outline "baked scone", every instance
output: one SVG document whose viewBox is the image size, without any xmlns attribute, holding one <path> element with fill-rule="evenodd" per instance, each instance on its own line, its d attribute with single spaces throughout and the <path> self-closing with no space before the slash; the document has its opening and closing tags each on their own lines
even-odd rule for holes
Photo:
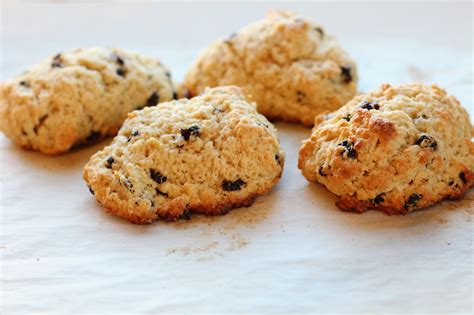
<svg viewBox="0 0 474 315">
<path fill-rule="evenodd" d="M 203 52 L 188 72 L 183 85 L 188 89 L 191 96 L 195 96 L 209 86 L 230 85 L 237 85 L 244 88 L 247 93 L 251 94 L 258 107 L 258 111 L 270 119 L 301 123 L 312 127 L 316 114 L 335 110 L 351 99 L 356 94 L 357 78 L 356 65 L 335 39 L 321 27 L 291 13 L 280 11 L 271 11 L 264 20 L 250 24 L 228 38 L 214 43 Z"/>
<path fill-rule="evenodd" d="M 429 206 L 446 198 L 460 198 L 474 182 L 474 144 L 472 140 L 474 133 L 468 114 L 455 97 L 447 94 L 446 91 L 435 85 L 410 84 L 397 86 L 383 84 L 380 89 L 365 95 L 359 95 L 337 111 L 327 116 L 317 116 L 311 138 L 304 141 L 300 150 L 298 166 L 308 180 L 321 183 L 340 198 L 336 205 L 343 210 L 361 212 L 371 209 L 381 210 L 389 214 L 402 214 Z"/>
<path fill-rule="evenodd" d="M 131 112 L 112 143 L 93 156 L 84 168 L 83 176 L 91 191 L 108 212 L 138 224 L 149 223 L 157 219 L 172 220 L 189 217 L 191 213 L 214 215 L 224 214 L 230 209 L 243 206 L 250 206 L 256 197 L 269 191 L 278 181 L 282 173 L 285 155 L 280 147 L 276 129 L 265 117 L 257 113 L 255 104 L 251 103 L 238 87 L 229 86 L 208 89 L 200 96 L 194 98 L 162 103 L 155 107 Z"/>
<path fill-rule="evenodd" d="M 84 49 L 78 49 L 52 56 L 30 70 L 0 85 L 0 128 L 6 136 L 24 148 L 36 150 L 49 154 L 56 154 L 65 152 L 75 146 L 94 141 L 109 135 L 115 135 L 129 112 L 135 109 L 155 105 L 159 102 L 171 100 L 176 94 L 169 70 L 156 59 L 115 48 L 111 49 L 96 47 Z"/>
</svg>

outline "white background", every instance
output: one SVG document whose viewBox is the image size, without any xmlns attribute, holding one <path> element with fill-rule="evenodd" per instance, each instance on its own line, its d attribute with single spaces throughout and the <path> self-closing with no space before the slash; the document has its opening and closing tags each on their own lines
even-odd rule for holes
<svg viewBox="0 0 474 315">
<path fill-rule="evenodd" d="M 105 214 L 89 193 L 81 177 L 82 167 L 91 155 L 111 140 L 59 157 L 50 157 L 16 148 L 0 134 L 1 234 L 1 314 L 45 314 L 198 313 L 348 312 L 353 313 L 392 312 L 448 312 L 471 313 L 473 292 L 472 219 L 474 193 L 472 189 L 463 201 L 449 202 L 402 217 L 391 217 L 375 212 L 357 215 L 340 212 L 334 205 L 336 199 L 321 186 L 308 183 L 296 168 L 297 151 L 301 140 L 309 135 L 310 129 L 278 122 L 282 144 L 288 156 L 282 181 L 271 193 L 258 199 L 252 207 L 233 211 L 228 215 L 216 218 L 194 217 L 190 222 L 158 223 L 147 226 L 136 226 Z M 472 3 L 425 2 L 413 4 L 405 2 L 269 3 L 180 3 L 72 1 L 4 1 L 1 8 L 1 80 L 9 78 L 49 55 L 75 48 L 95 45 L 116 46 L 156 56 L 172 69 L 176 80 L 180 80 L 201 49 L 217 38 L 228 36 L 247 23 L 261 18 L 269 8 L 289 8 L 323 25 L 328 32 L 335 34 L 359 64 L 360 89 L 367 92 L 385 82 L 396 83 L 417 81 L 439 84 L 458 97 L 473 117 L 472 60 Z"/>
</svg>

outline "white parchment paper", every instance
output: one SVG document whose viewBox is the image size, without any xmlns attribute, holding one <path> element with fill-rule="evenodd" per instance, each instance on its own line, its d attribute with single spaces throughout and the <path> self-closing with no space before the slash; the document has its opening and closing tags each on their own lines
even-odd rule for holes
<svg viewBox="0 0 474 315">
<path fill-rule="evenodd" d="M 309 136 L 311 130 L 295 125 L 276 123 L 287 158 L 282 180 L 268 195 L 261 197 L 249 208 L 237 209 L 222 217 L 195 216 L 189 221 L 137 226 L 103 213 L 81 178 L 82 168 L 92 154 L 111 140 L 64 155 L 51 157 L 19 149 L 0 135 L 1 233 L 1 314 L 36 314 L 229 313 L 316 313 L 445 312 L 472 313 L 473 286 L 472 218 L 474 193 L 472 189 L 463 200 L 443 203 L 424 211 L 392 217 L 376 212 L 359 215 L 340 212 L 334 205 L 336 198 L 319 185 L 307 183 L 296 166 L 300 141 Z M 109 5 L 103 3 L 73 4 L 56 1 L 51 4 L 2 4 L 2 80 L 22 71 L 30 64 L 52 53 L 70 48 L 97 44 L 122 46 L 158 56 L 171 67 L 179 80 L 198 52 L 214 38 L 227 35 L 242 25 L 260 17 L 271 4 L 152 4 L 148 3 Z M 295 5 L 284 5 L 320 21 L 338 35 L 358 62 L 361 75 L 360 89 L 365 91 L 375 88 L 383 82 L 436 82 L 458 97 L 472 115 L 472 5 L 428 4 L 307 3 Z"/>
</svg>

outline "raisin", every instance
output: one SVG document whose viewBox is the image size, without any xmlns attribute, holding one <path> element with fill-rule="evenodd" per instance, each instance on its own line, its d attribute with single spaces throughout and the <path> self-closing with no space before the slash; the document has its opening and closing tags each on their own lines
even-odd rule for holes
<svg viewBox="0 0 474 315">
<path fill-rule="evenodd" d="M 147 100 L 146 106 L 150 107 L 152 106 L 156 106 L 158 104 L 159 100 L 159 95 L 157 91 L 153 92 Z"/>
<path fill-rule="evenodd" d="M 410 195 L 408 199 L 406 201 L 404 207 L 406 209 L 407 209 L 418 206 L 417 205 L 418 201 L 422 199 L 422 195 L 420 195 L 416 193 L 415 193 L 411 195 Z"/>
<path fill-rule="evenodd" d="M 95 195 L 95 193 L 93 189 L 89 186 L 88 187 L 88 188 L 91 194 L 94 195 Z"/>
<path fill-rule="evenodd" d="M 133 131 L 132 132 L 129 136 L 128 135 L 127 142 L 130 142 L 133 136 L 134 137 L 139 135 L 139 131 L 137 130 L 135 130 Z"/>
<path fill-rule="evenodd" d="M 176 100 L 178 99 L 177 91 L 175 90 L 173 90 L 173 99 Z"/>
<path fill-rule="evenodd" d="M 121 66 L 123 66 L 125 63 L 123 59 L 119 56 L 115 54 L 114 57 L 115 55 L 115 61 Z"/>
<path fill-rule="evenodd" d="M 242 189 L 240 188 L 246 184 L 243 180 L 240 179 L 240 178 L 235 181 L 226 181 L 226 180 L 222 182 L 222 186 L 223 190 L 228 191 L 236 191 Z"/>
<path fill-rule="evenodd" d="M 179 219 L 190 220 L 192 212 L 191 214 L 191 211 L 189 209 L 185 209 L 183 213 L 179 216 Z"/>
<path fill-rule="evenodd" d="M 415 144 L 420 146 L 422 148 L 431 148 L 432 151 L 435 151 L 437 147 L 437 143 L 431 135 L 423 134 L 418 139 Z"/>
<path fill-rule="evenodd" d="M 327 175 L 324 171 L 324 164 L 320 166 L 318 172 L 320 176 L 326 177 Z"/>
<path fill-rule="evenodd" d="M 351 68 L 351 67 L 340 66 L 341 74 L 343 82 L 346 83 L 346 84 L 351 82 L 352 81 Z"/>
<path fill-rule="evenodd" d="M 151 179 L 155 181 L 156 183 L 161 184 L 167 181 L 167 177 L 162 175 L 161 173 L 152 169 L 150 169 L 150 175 Z"/>
<path fill-rule="evenodd" d="M 157 188 L 155 190 L 157 194 L 167 197 L 168 197 L 168 194 L 163 192 Z"/>
<path fill-rule="evenodd" d="M 165 74 L 170 80 L 171 78 L 171 72 L 167 71 L 166 70 Z"/>
<path fill-rule="evenodd" d="M 320 27 L 316 27 L 313 29 L 319 33 L 321 37 L 324 37 L 324 30 Z"/>
<path fill-rule="evenodd" d="M 380 107 L 379 104 L 375 103 L 367 102 L 369 101 L 365 101 L 361 104 L 360 108 L 369 110 L 376 109 L 374 110 L 379 110 Z"/>
<path fill-rule="evenodd" d="M 87 142 L 92 142 L 97 140 L 100 139 L 101 135 L 102 134 L 98 131 L 92 131 L 88 136 L 86 139 Z"/>
<path fill-rule="evenodd" d="M 121 68 L 118 68 L 116 71 L 117 75 L 124 77 L 125 77 L 126 72 L 125 69 Z"/>
<path fill-rule="evenodd" d="M 181 129 L 180 132 L 184 139 L 187 141 L 189 140 L 191 135 L 193 135 L 197 137 L 200 134 L 199 127 L 200 126 L 194 125 L 186 129 Z"/>
<path fill-rule="evenodd" d="M 111 169 L 112 167 L 112 165 L 115 161 L 113 157 L 111 156 L 109 156 L 106 161 L 107 164 L 106 165 L 107 168 Z"/>
<path fill-rule="evenodd" d="M 20 81 L 19 84 L 24 87 L 30 87 L 29 83 L 26 81 Z"/>
<path fill-rule="evenodd" d="M 343 119 L 349 122 L 352 116 L 349 114 L 348 114 L 341 119 Z"/>
<path fill-rule="evenodd" d="M 339 146 L 341 146 L 345 147 L 346 150 L 340 154 L 343 155 L 346 151 L 347 153 L 347 157 L 350 158 L 355 158 L 357 157 L 357 153 L 355 149 L 354 148 L 354 143 L 344 140 L 343 142 L 339 143 Z"/>
<path fill-rule="evenodd" d="M 468 183 L 467 182 L 467 178 L 466 180 L 465 174 L 464 172 L 460 172 L 459 174 L 459 178 L 461 179 L 464 184 Z"/>
<path fill-rule="evenodd" d="M 55 56 L 54 55 L 53 61 L 51 65 L 51 67 L 56 68 L 58 68 L 63 67 L 61 55 L 60 53 Z"/>
<path fill-rule="evenodd" d="M 447 184 L 450 186 L 452 186 L 454 183 L 454 181 L 451 181 Z"/>
<path fill-rule="evenodd" d="M 381 203 L 385 201 L 385 200 L 382 195 L 384 194 L 379 194 L 373 199 L 371 199 L 371 202 L 375 205 L 379 205 Z"/>
<path fill-rule="evenodd" d="M 280 156 L 279 155 L 275 155 L 275 159 L 278 163 L 280 160 Z"/>
<path fill-rule="evenodd" d="M 297 102 L 301 102 L 306 98 L 306 94 L 305 93 L 301 91 L 299 91 L 295 92 L 297 93 Z"/>
</svg>

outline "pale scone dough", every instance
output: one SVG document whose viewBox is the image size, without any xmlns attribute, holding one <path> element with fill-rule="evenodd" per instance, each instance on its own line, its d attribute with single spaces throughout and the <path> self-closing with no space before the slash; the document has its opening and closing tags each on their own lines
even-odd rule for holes
<svg viewBox="0 0 474 315">
<path fill-rule="evenodd" d="M 157 59 L 114 48 L 110 49 L 98 47 L 79 49 L 51 56 L 25 73 L 5 82 L 0 85 L 0 128 L 6 136 L 24 148 L 40 151 L 49 154 L 63 153 L 78 145 L 94 141 L 109 135 L 115 135 L 129 112 L 135 109 L 155 105 L 159 102 L 171 100 L 176 94 L 170 71 Z"/>
<path fill-rule="evenodd" d="M 335 38 L 320 26 L 312 23 L 291 13 L 282 11 L 271 11 L 265 19 L 248 25 L 225 40 L 219 40 L 206 49 L 189 70 L 184 81 L 184 86 L 188 89 L 191 96 L 197 95 L 207 87 L 231 84 L 241 86 L 247 93 L 251 94 L 257 103 L 258 111 L 270 119 L 298 122 L 311 127 L 316 115 L 325 112 L 332 111 L 343 105 L 355 95 L 357 84 L 357 72 L 355 63 L 342 48 Z"/>
<path fill-rule="evenodd" d="M 149 223 L 157 219 L 174 220 L 196 213 L 215 215 L 223 214 L 232 208 L 250 205 L 256 197 L 269 191 L 278 181 L 282 173 L 285 156 L 280 146 L 276 129 L 263 115 L 257 113 L 255 104 L 251 103 L 238 87 L 229 86 L 204 90 L 202 95 L 192 98 L 162 103 L 154 107 L 131 112 L 112 143 L 93 156 L 84 168 L 83 176 L 91 191 L 108 212 L 138 224 Z"/>
</svg>

